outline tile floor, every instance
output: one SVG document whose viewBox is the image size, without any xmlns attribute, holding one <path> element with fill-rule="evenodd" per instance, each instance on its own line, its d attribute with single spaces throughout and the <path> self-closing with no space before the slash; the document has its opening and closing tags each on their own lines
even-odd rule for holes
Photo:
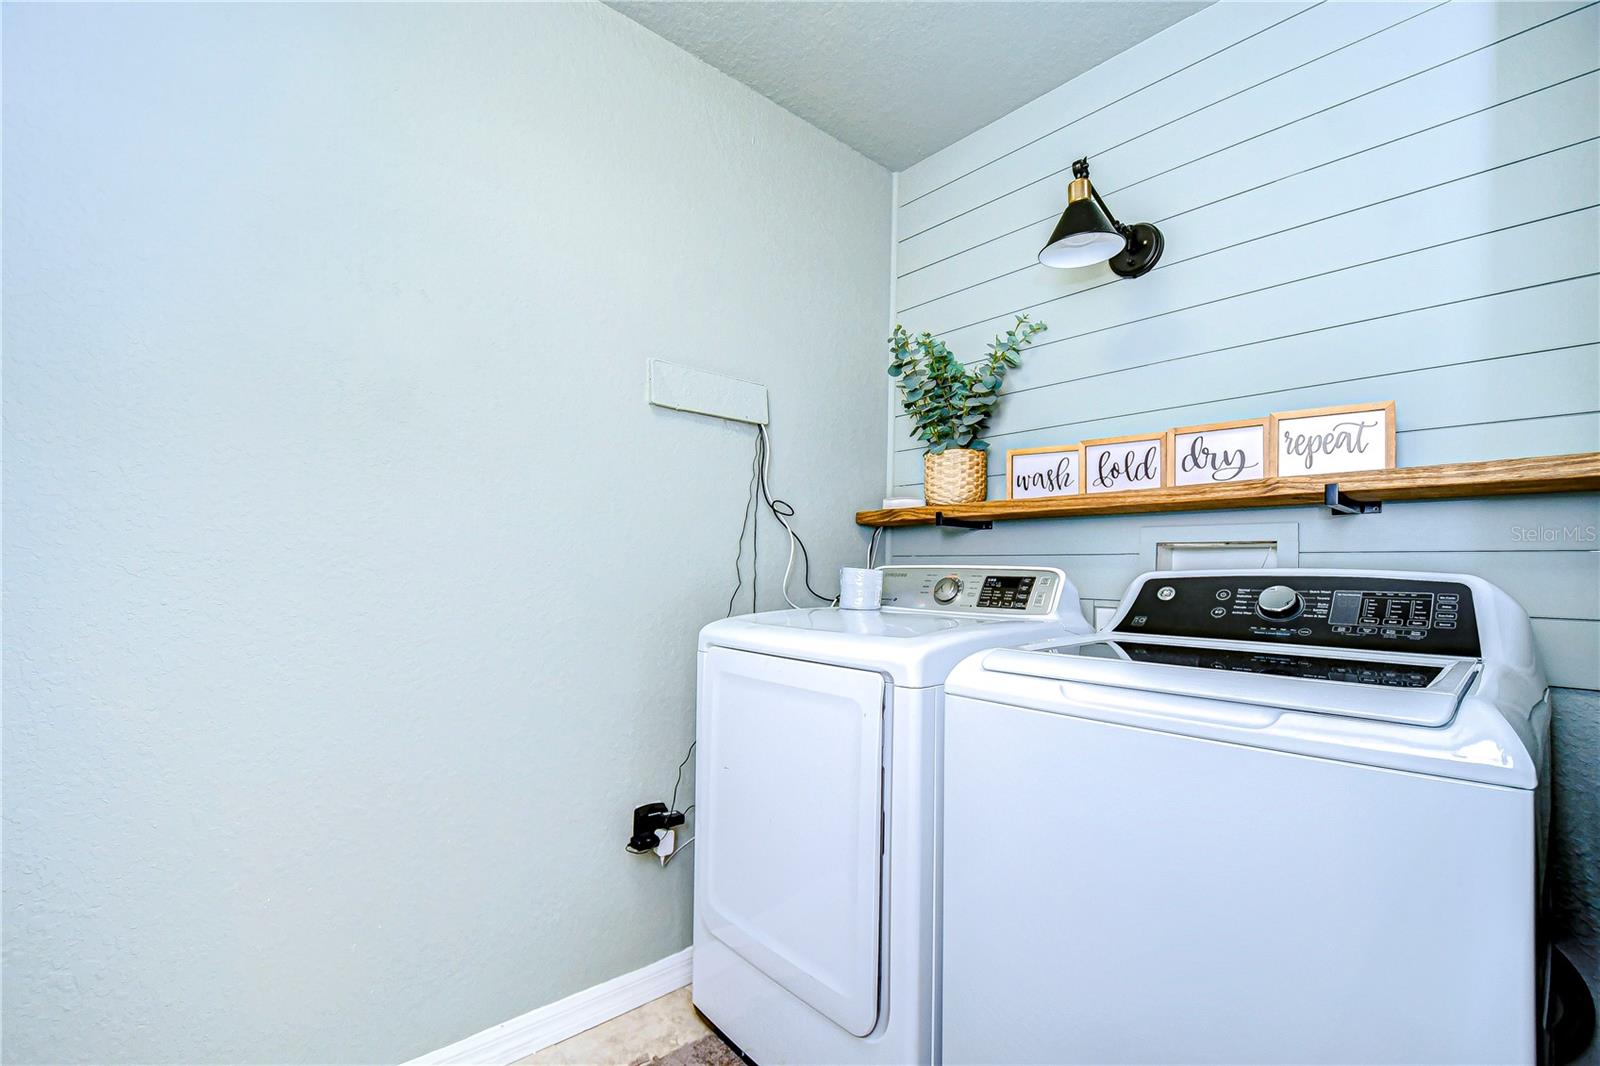
<svg viewBox="0 0 1600 1066">
<path fill-rule="evenodd" d="M 741 1059 L 713 1032 L 692 1005 L 688 986 L 645 1004 L 629 1012 L 518 1061 L 517 1066 L 741 1066 Z"/>
</svg>

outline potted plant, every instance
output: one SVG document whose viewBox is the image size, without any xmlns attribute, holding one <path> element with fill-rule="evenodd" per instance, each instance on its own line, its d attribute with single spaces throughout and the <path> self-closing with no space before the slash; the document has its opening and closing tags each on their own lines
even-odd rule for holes
<svg viewBox="0 0 1600 1066">
<path fill-rule="evenodd" d="M 888 374 L 897 378 L 904 409 L 911 418 L 917 437 L 927 443 L 924 458 L 924 493 L 927 504 L 974 503 L 986 499 L 987 444 L 979 438 L 995 410 L 1007 370 L 1020 366 L 1020 354 L 1047 325 L 1028 321 L 1028 315 L 1020 315 L 1014 327 L 989 345 L 989 356 L 968 369 L 941 342 L 926 331 L 914 338 L 897 324 L 889 341 L 891 356 Z"/>
</svg>

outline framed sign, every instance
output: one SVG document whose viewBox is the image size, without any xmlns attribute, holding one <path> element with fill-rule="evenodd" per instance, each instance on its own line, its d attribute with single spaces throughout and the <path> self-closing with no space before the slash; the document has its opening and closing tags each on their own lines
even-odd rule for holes
<svg viewBox="0 0 1600 1066">
<path fill-rule="evenodd" d="M 1275 454 L 1269 447 L 1269 421 L 1266 417 L 1170 429 L 1166 435 L 1167 485 L 1172 486 L 1210 485 L 1251 481 L 1273 476 L 1273 461 Z"/>
<path fill-rule="evenodd" d="M 1083 441 L 1083 480 L 1088 494 L 1159 488 L 1164 484 L 1165 433 L 1155 433 Z"/>
<path fill-rule="evenodd" d="M 1272 414 L 1270 421 L 1276 472 L 1279 477 L 1313 476 L 1343 472 L 1388 469 L 1395 467 L 1395 403 L 1389 402 L 1328 407 Z"/>
<path fill-rule="evenodd" d="M 1006 457 L 1007 499 L 1025 499 L 1079 494 L 1082 490 L 1082 446 L 1075 443 L 1070 445 L 1049 447 L 1009 450 Z"/>
</svg>

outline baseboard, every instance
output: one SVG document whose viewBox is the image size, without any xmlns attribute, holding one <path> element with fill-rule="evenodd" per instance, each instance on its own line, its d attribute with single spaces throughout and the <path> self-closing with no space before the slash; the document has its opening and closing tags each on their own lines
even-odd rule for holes
<svg viewBox="0 0 1600 1066">
<path fill-rule="evenodd" d="M 685 948 L 675 954 L 499 1024 L 453 1044 L 410 1061 L 406 1066 L 503 1066 L 602 1023 L 690 983 L 692 948 Z"/>
</svg>

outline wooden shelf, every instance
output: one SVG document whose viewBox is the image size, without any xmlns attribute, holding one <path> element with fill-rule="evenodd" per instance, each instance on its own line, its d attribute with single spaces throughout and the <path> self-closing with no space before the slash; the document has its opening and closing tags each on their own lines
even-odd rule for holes
<svg viewBox="0 0 1600 1066">
<path fill-rule="evenodd" d="M 1600 490 L 1600 452 L 1340 474 L 1335 481 L 1328 476 L 1263 479 L 1240 484 L 1158 489 L 1113 493 L 861 511 L 855 516 L 858 525 L 892 527 L 941 524 L 986 527 L 982 524 L 1000 520 L 1334 504 L 1335 492 L 1340 504 L 1380 504 L 1389 501 L 1440 499 L 1593 491 Z"/>
</svg>

